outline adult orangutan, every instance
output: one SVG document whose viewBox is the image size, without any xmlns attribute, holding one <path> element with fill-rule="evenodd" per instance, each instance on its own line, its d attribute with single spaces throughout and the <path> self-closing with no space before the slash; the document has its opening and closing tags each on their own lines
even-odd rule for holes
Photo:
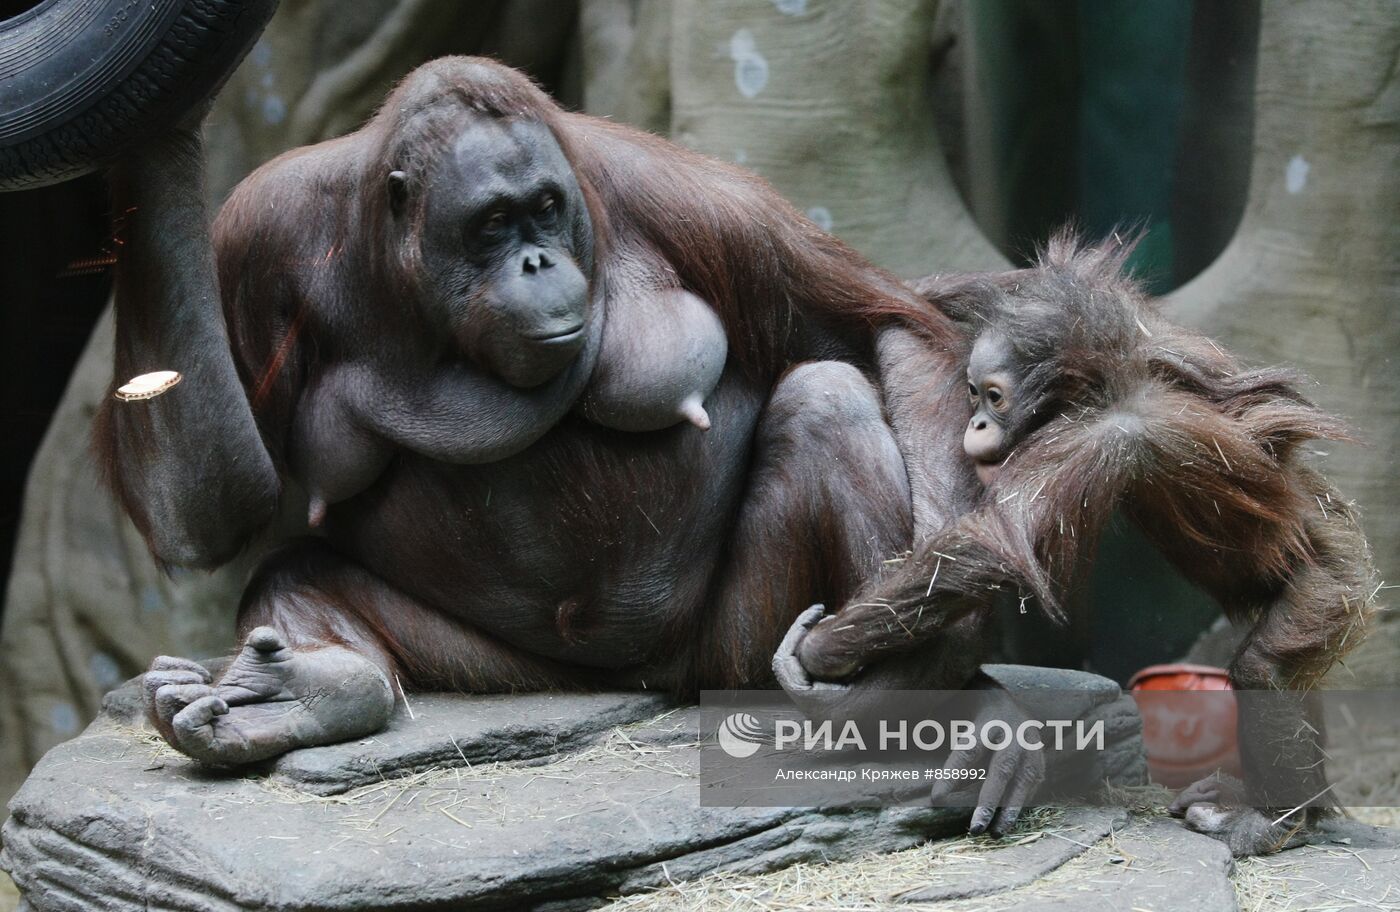
<svg viewBox="0 0 1400 912">
<path fill-rule="evenodd" d="M 903 448 L 919 454 L 939 489 L 917 495 L 950 518 L 976 483 L 951 430 L 925 442 L 927 415 L 909 419 L 919 438 L 901 447 L 878 390 L 877 326 L 909 326 L 932 344 L 909 370 L 934 380 L 958 376 L 956 325 L 795 212 L 758 178 L 623 126 L 561 111 L 521 74 L 485 60 L 444 58 L 413 72 L 360 132 L 276 158 L 238 186 L 209 230 L 201 208 L 198 139 L 177 132 L 118 166 L 112 181 L 126 228 L 118 276 L 117 378 L 172 366 L 186 375 L 170 392 L 143 402 L 108 401 L 96 434 L 115 491 L 163 564 L 214 566 L 238 551 L 269 521 L 290 477 L 310 495 L 309 523 L 322 531 L 271 554 L 249 584 L 238 615 L 242 653 L 216 685 L 193 662 L 159 658 L 147 680 L 155 724 L 172 745 L 209 764 L 242 763 L 379 729 L 393 706 L 395 677 L 405 686 L 482 692 L 606 685 L 682 689 L 771 683 L 770 659 L 795 615 L 815 601 L 841 602 L 890 555 L 910 548 L 914 517 Z M 918 657 L 910 684 L 957 686 L 974 671 L 975 657 L 945 662 Z"/>
<path fill-rule="evenodd" d="M 178 132 L 149 145 L 114 171 L 117 210 L 127 217 L 118 276 L 117 379 L 168 367 L 184 372 L 182 384 L 144 403 L 107 402 L 96 431 L 111 482 L 159 561 L 172 566 L 216 566 L 268 524 L 289 479 L 309 494 L 311 536 L 269 555 L 248 586 L 237 619 L 243 649 L 217 683 L 195 662 L 160 657 L 146 678 L 152 719 L 169 743 L 206 764 L 234 765 L 378 730 L 403 687 L 481 692 L 598 686 L 678 689 L 769 684 L 776 651 L 780 682 L 798 694 L 831 680 L 852 696 L 884 687 L 956 689 L 972 678 L 985 650 L 990 586 L 1021 583 L 1049 607 L 1073 540 L 1053 535 L 1028 492 L 1024 508 L 999 504 L 1028 464 L 1066 512 L 1070 488 L 1043 461 L 1102 460 L 1101 439 L 1048 436 L 1074 398 L 1035 399 L 1016 459 L 967 447 L 983 464 L 1002 459 L 1002 474 L 985 490 L 963 446 L 968 352 L 1045 391 L 1077 367 L 1020 341 L 1080 337 L 1062 318 L 1027 336 L 1007 309 L 979 314 L 1007 324 L 1006 344 L 977 356 L 953 295 L 926 288 L 945 314 L 811 225 L 754 176 L 621 126 L 561 111 L 520 74 L 482 59 L 444 58 L 413 72 L 360 132 L 279 157 L 240 184 L 210 229 L 201 205 L 198 139 Z M 1257 528 L 1271 587 L 1303 558 L 1302 538 L 1272 549 L 1272 529 L 1301 529 L 1290 423 L 1271 437 L 1243 421 L 1221 445 L 1268 446 L 1285 480 L 1256 489 L 1226 466 L 1198 470 L 1245 497 L 1222 500 L 1229 535 Z M 1284 389 L 1231 380 L 1229 359 L 1183 371 L 1175 389 L 1202 431 Z M 1011 767 L 984 787 L 973 829 L 1005 830 L 1035 782 Z M 1116 395 L 1137 340 L 1088 336 Z M 840 623 L 814 624 L 809 604 L 845 605 Z M 1102 515 L 1098 494 L 1079 511 L 1085 541 Z M 889 614 L 908 622 L 923 607 L 907 637 L 889 636 Z M 1167 525 L 1200 518 L 1185 508 L 1155 516 Z M 1136 493 L 1115 474 L 1104 498 Z M 1215 535 L 1187 540 L 1188 554 L 1215 546 Z M 1136 295 L 1114 298 L 1136 314 Z"/>
</svg>

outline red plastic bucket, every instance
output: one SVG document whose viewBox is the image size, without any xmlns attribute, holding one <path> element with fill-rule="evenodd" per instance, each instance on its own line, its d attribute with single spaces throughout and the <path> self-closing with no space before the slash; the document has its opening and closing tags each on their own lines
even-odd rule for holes
<svg viewBox="0 0 1400 912">
<path fill-rule="evenodd" d="M 1237 739 L 1237 707 L 1227 672 L 1220 668 L 1187 664 L 1166 664 L 1145 668 L 1136 673 L 1127 685 L 1136 701 L 1143 721 L 1143 736 L 1152 780 L 1166 786 L 1178 789 L 1191 784 L 1219 770 L 1239 777 L 1241 767 Z"/>
</svg>

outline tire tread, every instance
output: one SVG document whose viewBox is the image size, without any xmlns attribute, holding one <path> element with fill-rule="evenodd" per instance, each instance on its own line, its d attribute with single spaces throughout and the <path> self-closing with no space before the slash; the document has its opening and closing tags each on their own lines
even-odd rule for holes
<svg viewBox="0 0 1400 912">
<path fill-rule="evenodd" d="M 155 129 L 174 124 L 185 112 L 217 90 L 252 45 L 276 7 L 276 0 L 187 0 L 155 46 L 129 75 L 109 87 L 97 97 L 74 97 L 71 116 L 49 130 L 0 148 L 0 191 L 21 190 L 74 178 L 111 162 L 128 144 Z"/>
</svg>

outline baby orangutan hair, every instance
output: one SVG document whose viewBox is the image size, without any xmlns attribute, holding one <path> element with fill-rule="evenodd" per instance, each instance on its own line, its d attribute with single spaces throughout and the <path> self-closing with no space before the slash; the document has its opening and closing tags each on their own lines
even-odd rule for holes
<svg viewBox="0 0 1400 912">
<path fill-rule="evenodd" d="M 798 658 L 813 679 L 847 679 L 882 655 L 908 652 L 937 637 L 965 637 L 969 619 L 988 612 L 993 589 L 1017 586 L 1054 617 L 1064 618 L 1063 602 L 1114 509 L 1123 509 L 1186 577 L 1217 598 L 1230 620 L 1250 628 L 1229 669 L 1236 690 L 1267 690 L 1289 707 L 1288 718 L 1241 711 L 1239 741 L 1247 769 L 1267 766 L 1288 771 L 1271 777 L 1278 795 L 1325 792 L 1320 747 L 1302 724 L 1306 692 L 1360 639 L 1373 608 L 1374 583 L 1370 552 L 1351 504 L 1301 457 L 1306 441 L 1348 439 L 1347 428 L 1303 398 L 1298 374 L 1281 368 L 1249 369 L 1208 338 L 1169 322 L 1122 269 L 1131 243 L 1082 247 L 1063 234 L 1052 241 L 1033 268 L 1001 274 L 933 277 L 915 285 L 920 294 L 966 329 L 968 372 L 964 389 L 948 391 L 942 402 L 952 415 L 964 400 L 972 411 L 962 442 L 984 488 L 967 511 L 915 545 L 912 555 L 810 630 L 798 646 Z M 1215 834 L 1242 855 L 1280 848 L 1316 808 L 1274 820 L 1300 802 L 1270 801 L 1268 788 L 1250 782 L 1244 795 L 1226 795 L 1226 783 L 1214 778 L 1185 790 L 1174 807 L 1194 828 Z"/>
</svg>

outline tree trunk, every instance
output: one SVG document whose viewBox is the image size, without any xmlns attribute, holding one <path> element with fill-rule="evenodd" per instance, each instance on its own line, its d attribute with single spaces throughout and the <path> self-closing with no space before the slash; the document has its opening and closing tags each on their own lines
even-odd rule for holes
<svg viewBox="0 0 1400 912">
<path fill-rule="evenodd" d="M 1400 326 L 1392 311 L 1400 295 L 1400 226 L 1395 217 L 1400 208 L 1400 22 L 1388 0 L 1357 0 L 1324 4 L 1295 0 L 1272 0 L 1262 5 L 1251 187 L 1241 227 L 1218 261 L 1169 298 L 1169 313 L 1212 334 L 1253 361 L 1295 363 L 1318 381 L 1309 391 L 1322 406 L 1350 418 L 1368 445 L 1327 444 L 1317 464 L 1359 503 L 1381 575 L 1400 573 L 1400 480 L 1395 455 L 1400 443 Z M 1370 644 L 1348 661 L 1358 684 L 1400 679 L 1399 623 L 1383 622 Z"/>
<path fill-rule="evenodd" d="M 757 4 L 740 0 L 677 0 L 673 8 L 671 75 L 672 137 L 683 144 L 757 171 L 816 222 L 843 238 L 877 263 L 907 278 L 936 271 L 1004 268 L 1005 262 L 972 220 L 951 179 L 934 124 L 929 88 L 936 0 L 874 0 L 862 3 L 812 3 L 796 0 Z"/>
<path fill-rule="evenodd" d="M 579 31 L 584 70 L 583 107 L 590 114 L 613 118 L 662 135 L 668 135 L 671 119 L 670 76 L 671 4 L 652 0 L 582 0 Z"/>
</svg>

